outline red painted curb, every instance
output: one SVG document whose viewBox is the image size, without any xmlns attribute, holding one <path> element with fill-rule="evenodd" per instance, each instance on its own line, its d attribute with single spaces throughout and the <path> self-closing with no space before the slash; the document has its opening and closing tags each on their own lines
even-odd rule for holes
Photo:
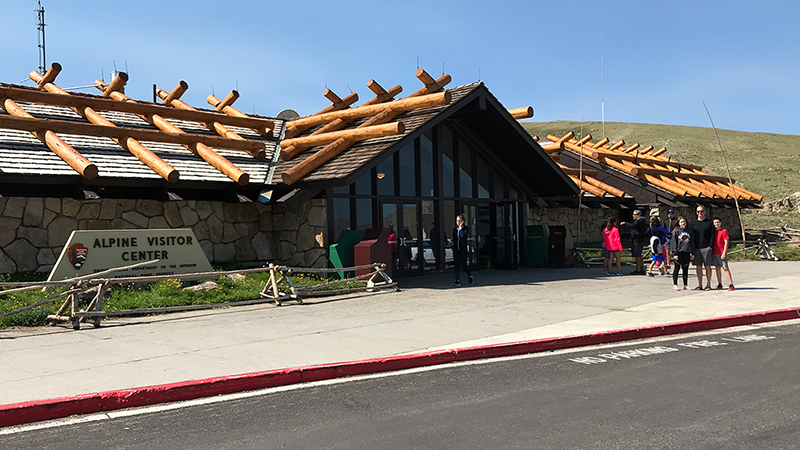
<svg viewBox="0 0 800 450">
<path fill-rule="evenodd" d="M 0 405 L 0 427 L 4 427 L 60 418 L 78 414 L 85 414 L 207 397 L 277 386 L 413 368 L 504 356 L 510 356 L 638 339 L 800 318 L 800 308 L 787 309 L 630 329 L 617 330 L 592 334 L 540 339 L 440 351 L 427 352 L 364 360 L 281 369 L 152 386 L 87 394 L 61 398 Z"/>
</svg>

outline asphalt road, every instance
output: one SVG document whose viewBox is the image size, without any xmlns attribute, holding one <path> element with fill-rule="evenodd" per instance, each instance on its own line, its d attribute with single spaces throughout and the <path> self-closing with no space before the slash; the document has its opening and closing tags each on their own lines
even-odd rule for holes
<svg viewBox="0 0 800 450">
<path fill-rule="evenodd" d="M 173 449 L 398 449 L 421 448 L 586 449 L 653 448 L 698 449 L 766 449 L 797 448 L 800 437 L 800 322 L 787 323 L 739 328 L 732 331 L 688 335 L 519 358 L 491 360 L 368 378 L 275 390 L 249 397 L 201 403 L 172 409 L 135 410 L 91 417 L 84 423 L 60 422 L 60 426 L 9 433 L 0 429 L 0 449 L 168 448 Z"/>
</svg>

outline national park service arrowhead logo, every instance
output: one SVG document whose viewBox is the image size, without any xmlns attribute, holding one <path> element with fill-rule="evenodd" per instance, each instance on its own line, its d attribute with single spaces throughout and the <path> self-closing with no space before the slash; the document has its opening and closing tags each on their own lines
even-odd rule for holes
<svg viewBox="0 0 800 450">
<path fill-rule="evenodd" d="M 72 265 L 76 270 L 81 268 L 84 264 L 88 256 L 88 248 L 79 242 L 68 247 L 67 253 L 69 260 Z"/>
</svg>

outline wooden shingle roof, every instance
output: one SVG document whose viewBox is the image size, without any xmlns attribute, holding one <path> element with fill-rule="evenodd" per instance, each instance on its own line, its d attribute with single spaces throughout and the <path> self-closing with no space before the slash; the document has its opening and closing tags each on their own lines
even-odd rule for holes
<svg viewBox="0 0 800 450">
<path fill-rule="evenodd" d="M 180 101 L 179 97 L 188 86 L 182 81 L 172 93 L 163 93 L 169 104 L 133 101 L 120 91 L 128 77 L 122 73 L 110 83 L 95 82 L 102 95 L 71 94 L 63 90 L 54 83 L 61 66 L 55 63 L 45 75 L 31 72 L 31 78 L 39 85 L 35 88 L 0 83 L 0 179 L 5 174 L 46 177 L 79 178 L 85 181 L 119 179 L 162 179 L 169 184 L 178 184 L 182 181 L 224 183 L 232 181 L 243 186 L 249 183 L 270 183 L 277 155 L 277 137 L 282 131 L 283 121 L 245 115 L 232 108 L 228 99 L 214 111 L 195 109 Z"/>
<path fill-rule="evenodd" d="M 620 173 L 665 192 L 676 200 L 713 201 L 737 200 L 751 203 L 760 202 L 762 196 L 736 185 L 728 178 L 706 174 L 700 166 L 678 162 L 664 156 L 665 148 L 655 149 L 651 146 L 642 148 L 638 143 L 626 147 L 623 141 L 611 144 L 607 138 L 593 143 L 590 135 L 579 140 L 575 140 L 572 132 L 563 136 L 547 135 L 548 142 L 540 145 L 554 158 L 558 160 L 561 154 L 572 153 L 570 161 L 576 161 L 575 155 L 581 156 L 609 170 Z M 609 195 L 620 196 L 620 192 L 615 193 L 611 182 L 606 181 L 606 186 L 597 183 L 593 173 L 583 173 L 583 180 L 578 179 L 580 175 L 574 167 L 562 166 L 576 184 L 581 183 L 584 191 L 601 198 Z"/>
</svg>

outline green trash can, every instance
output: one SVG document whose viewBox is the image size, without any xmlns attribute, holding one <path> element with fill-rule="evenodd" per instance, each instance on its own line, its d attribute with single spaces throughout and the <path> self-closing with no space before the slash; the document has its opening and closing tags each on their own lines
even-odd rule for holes
<svg viewBox="0 0 800 450">
<path fill-rule="evenodd" d="M 351 230 L 347 229 L 342 231 L 337 242 L 329 247 L 329 257 L 332 267 L 337 268 L 353 267 L 355 259 L 354 256 L 354 247 L 362 238 L 364 234 L 364 230 Z M 336 272 L 341 279 L 348 278 L 349 274 L 343 271 Z"/>
<path fill-rule="evenodd" d="M 526 245 L 525 249 L 526 265 L 529 267 L 547 267 L 548 263 L 549 244 L 549 238 L 548 227 L 545 225 L 533 225 L 526 227 Z"/>
</svg>

